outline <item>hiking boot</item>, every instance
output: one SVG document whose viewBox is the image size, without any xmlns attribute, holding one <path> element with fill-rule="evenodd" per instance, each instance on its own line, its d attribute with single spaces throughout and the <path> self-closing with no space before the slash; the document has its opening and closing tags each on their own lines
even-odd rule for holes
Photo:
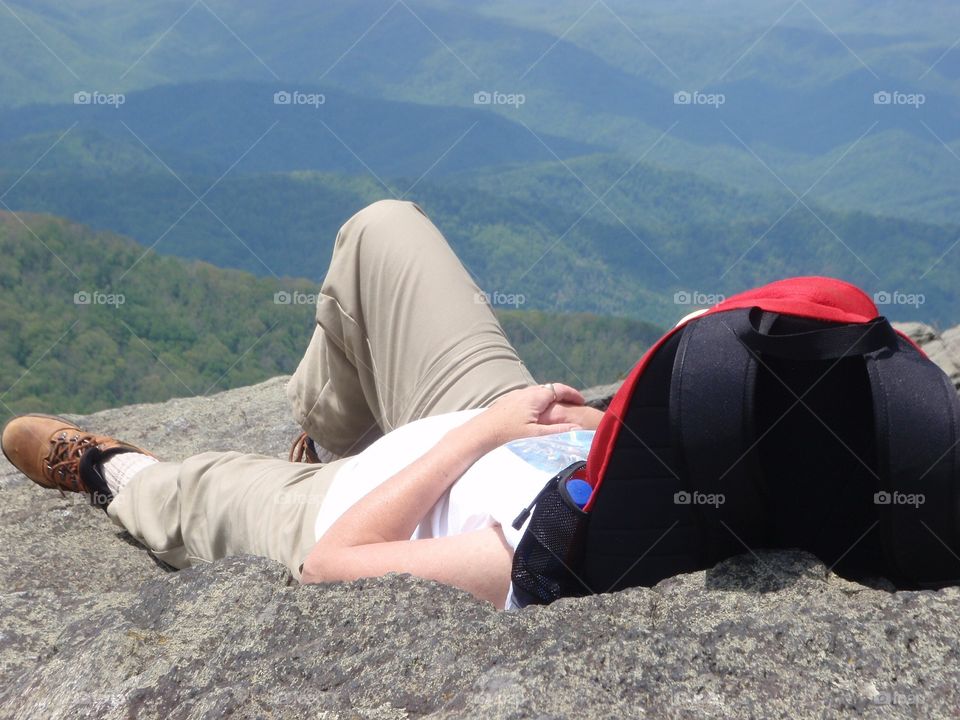
<svg viewBox="0 0 960 720">
<path fill-rule="evenodd" d="M 290 462 L 301 462 L 313 464 L 320 463 L 328 463 L 340 458 L 336 454 L 318 445 L 310 438 L 306 432 L 302 432 L 293 442 L 288 458 Z"/>
<path fill-rule="evenodd" d="M 101 464 L 116 453 L 135 452 L 154 457 L 151 453 L 108 436 L 98 435 L 86 432 L 63 418 L 38 414 L 29 414 L 12 418 L 4 428 L 0 442 L 4 455 L 16 468 L 30 479 L 43 487 L 56 489 L 65 496 L 64 491 L 87 493 L 94 506 L 105 508 L 114 497 L 101 473 Z"/>
</svg>

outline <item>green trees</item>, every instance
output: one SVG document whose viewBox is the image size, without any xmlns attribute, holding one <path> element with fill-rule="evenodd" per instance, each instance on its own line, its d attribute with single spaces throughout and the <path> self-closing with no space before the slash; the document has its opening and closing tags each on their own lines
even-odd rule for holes
<svg viewBox="0 0 960 720">
<path fill-rule="evenodd" d="M 871 293 L 899 291 L 924 294 L 923 320 L 953 325 L 960 284 L 960 254 L 952 248 L 958 228 L 798 204 L 793 199 L 744 193 L 692 175 L 600 155 L 559 163 L 532 164 L 513 170 L 422 179 L 412 197 L 441 229 L 482 288 L 526 295 L 524 309 L 626 316 L 668 325 L 692 308 L 678 307 L 672 300 L 677 291 L 730 294 L 789 274 L 830 274 L 858 284 Z M 193 258 L 266 276 L 297 276 L 319 281 L 325 272 L 338 226 L 366 204 L 389 195 L 374 179 L 330 173 L 239 173 L 228 175 L 204 200 L 212 211 L 198 205 L 176 222 L 196 200 L 166 171 L 128 173 L 102 168 L 99 176 L 73 171 L 54 172 L 39 167 L 18 182 L 3 201 L 11 208 L 65 215 L 92 226 L 125 234 L 165 255 Z M 897 321 L 917 318 L 917 308 L 890 305 L 884 311 Z M 623 179 L 599 203 L 576 177 L 600 192 L 621 175 Z M 93 270 L 92 282 L 98 287 L 110 281 L 110 272 Z M 186 177 L 192 187 L 207 188 L 215 177 Z M 19 173 L 0 171 L 0 187 L 14 185 Z M 0 269 L 0 284 L 17 281 L 11 268 Z M 188 295 L 196 291 L 182 282 L 170 290 Z M 389 179 L 396 187 L 408 187 L 414 179 Z M 55 259 L 47 254 L 44 267 Z"/>
<path fill-rule="evenodd" d="M 217 268 L 205 263 L 160 256 L 129 240 L 50 216 L 19 214 L 29 230 L 10 213 L 0 214 L 0 364 L 0 422 L 18 412 L 85 413 L 123 404 L 160 401 L 176 396 L 206 394 L 293 372 L 312 334 L 314 308 L 293 295 L 316 293 L 316 283 L 306 280 L 259 278 L 244 272 Z M 512 310 L 500 313 L 506 330 L 535 377 L 584 385 L 614 380 L 625 372 L 659 333 L 652 325 L 630 320 L 581 315 L 568 316 Z M 277 292 L 291 293 L 292 302 L 277 301 Z"/>
</svg>

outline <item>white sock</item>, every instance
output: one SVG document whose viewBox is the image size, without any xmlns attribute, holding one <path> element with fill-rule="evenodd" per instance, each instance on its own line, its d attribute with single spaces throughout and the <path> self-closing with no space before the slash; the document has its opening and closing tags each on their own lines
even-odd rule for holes
<svg viewBox="0 0 960 720">
<path fill-rule="evenodd" d="M 145 468 L 157 462 L 155 458 L 137 452 L 121 452 L 113 455 L 101 464 L 103 476 L 112 494 L 115 498 L 132 477 Z"/>
</svg>

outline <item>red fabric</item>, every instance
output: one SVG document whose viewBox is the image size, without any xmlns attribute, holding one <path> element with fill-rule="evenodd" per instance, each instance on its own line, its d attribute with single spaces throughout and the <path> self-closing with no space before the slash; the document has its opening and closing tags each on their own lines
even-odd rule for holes
<svg viewBox="0 0 960 720">
<path fill-rule="evenodd" d="M 612 449 L 615 444 L 627 406 L 638 381 L 650 359 L 671 336 L 681 328 L 676 327 L 659 339 L 644 355 L 628 376 L 612 399 L 599 424 L 587 459 L 586 480 L 595 490 L 606 471 Z M 588 511 L 591 509 L 597 493 L 593 492 L 584 510 Z"/>
<path fill-rule="evenodd" d="M 867 322 L 877 317 L 879 313 L 872 299 L 858 287 L 842 280 L 817 276 L 805 276 L 781 280 L 735 295 L 716 305 L 699 317 L 709 314 L 747 307 L 759 307 L 766 311 L 827 321 L 849 323 Z M 612 450 L 616 442 L 626 410 L 637 383 L 653 355 L 680 328 L 674 328 L 649 349 L 633 369 L 613 398 L 598 427 L 587 462 L 587 481 L 596 489 L 605 474 Z M 590 510 L 598 493 L 594 492 L 585 509 Z M 919 350 L 916 344 L 900 334 Z"/>
<path fill-rule="evenodd" d="M 877 317 L 879 313 L 871 298 L 859 288 L 844 281 L 828 277 L 806 276 L 785 279 L 735 295 L 716 305 L 706 314 L 739 308 L 756 306 L 768 311 L 834 322 L 866 322 Z"/>
</svg>

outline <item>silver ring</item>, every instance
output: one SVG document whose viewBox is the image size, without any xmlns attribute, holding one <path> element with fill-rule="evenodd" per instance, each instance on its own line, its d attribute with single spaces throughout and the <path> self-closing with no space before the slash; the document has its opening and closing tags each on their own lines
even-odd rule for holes
<svg viewBox="0 0 960 720">
<path fill-rule="evenodd" d="M 550 389 L 553 395 L 554 402 L 558 401 L 558 397 L 553 383 L 546 383 L 541 386 Z"/>
</svg>

